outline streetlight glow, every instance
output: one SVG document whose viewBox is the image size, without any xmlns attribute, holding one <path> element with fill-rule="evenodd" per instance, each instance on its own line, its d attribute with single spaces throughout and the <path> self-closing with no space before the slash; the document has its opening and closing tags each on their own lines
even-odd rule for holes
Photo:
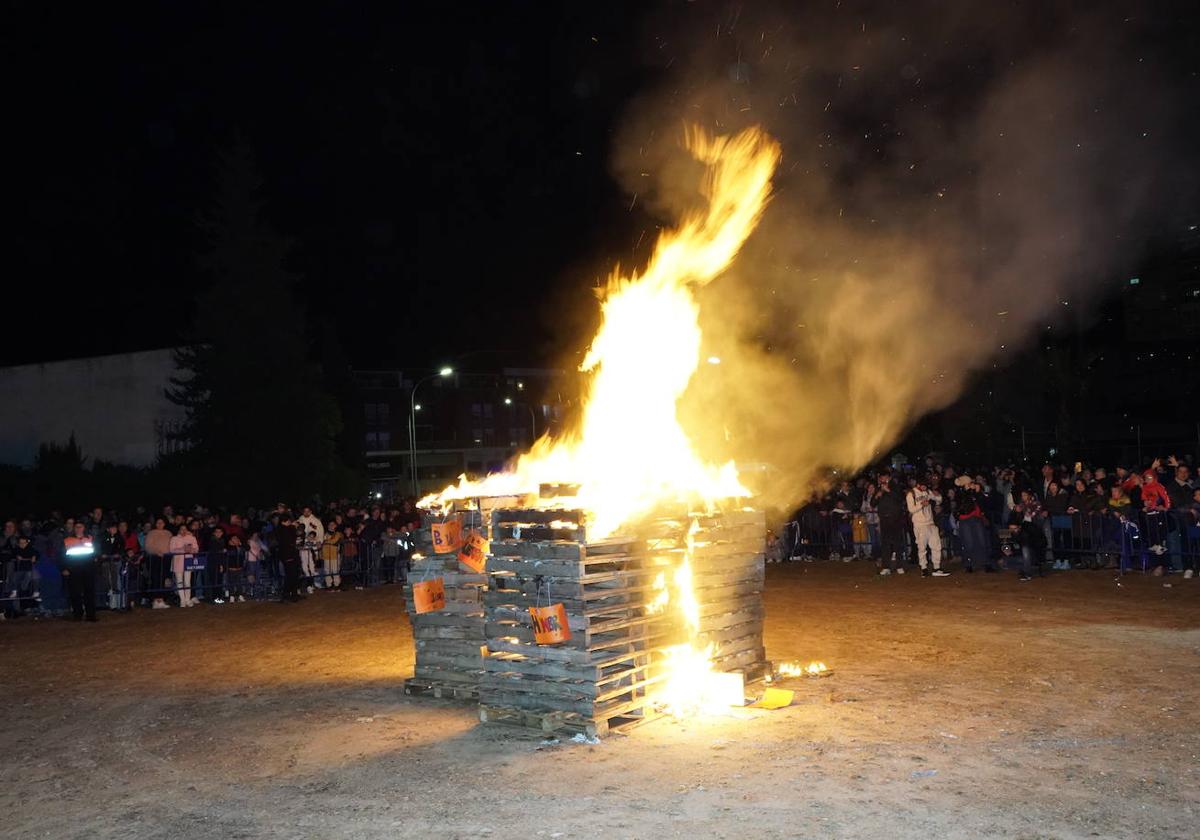
<svg viewBox="0 0 1200 840">
<path fill-rule="evenodd" d="M 512 399 L 508 397 L 504 397 L 504 404 L 507 405 L 511 405 L 512 403 Z"/>
<path fill-rule="evenodd" d="M 418 411 L 422 408 L 421 404 L 416 404 L 413 406 L 414 410 Z"/>
<path fill-rule="evenodd" d="M 440 376 L 447 377 L 453 374 L 453 369 L 447 365 L 446 367 L 442 367 L 439 371 Z"/>
</svg>

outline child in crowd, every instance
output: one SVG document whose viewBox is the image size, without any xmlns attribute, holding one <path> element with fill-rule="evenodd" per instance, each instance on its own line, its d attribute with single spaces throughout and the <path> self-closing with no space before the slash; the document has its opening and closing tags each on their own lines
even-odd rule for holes
<svg viewBox="0 0 1200 840">
<path fill-rule="evenodd" d="M 13 550 L 9 574 L 7 579 L 9 590 L 7 594 L 10 599 L 7 612 L 15 616 L 23 615 L 24 609 L 35 606 L 40 601 L 39 578 L 35 568 L 38 558 L 38 553 L 32 544 L 31 538 L 24 533 L 16 537 L 16 546 Z"/>
<path fill-rule="evenodd" d="M 326 586 L 332 591 L 338 591 L 340 587 L 340 546 L 343 536 L 337 525 L 336 521 L 331 521 L 327 527 L 325 537 L 321 547 L 321 558 L 323 570 L 326 577 Z"/>
<path fill-rule="evenodd" d="M 229 536 L 226 544 L 225 561 L 225 582 L 226 592 L 229 603 L 245 601 L 245 562 L 246 552 L 240 536 L 236 532 Z"/>
<path fill-rule="evenodd" d="M 314 594 L 314 584 L 319 584 L 317 577 L 315 561 L 320 548 L 317 531 L 313 529 L 305 532 L 300 544 L 300 557 L 301 569 L 300 573 L 308 594 Z"/>
</svg>

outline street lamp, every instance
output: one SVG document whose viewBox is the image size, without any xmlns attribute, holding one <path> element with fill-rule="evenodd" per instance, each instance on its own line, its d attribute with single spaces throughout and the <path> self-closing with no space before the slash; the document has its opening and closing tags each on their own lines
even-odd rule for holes
<svg viewBox="0 0 1200 840">
<path fill-rule="evenodd" d="M 525 406 L 529 412 L 531 423 L 531 432 L 532 440 L 537 440 L 535 415 L 532 408 L 527 402 Z M 513 401 L 511 397 L 504 397 L 504 404 L 511 407 L 513 405 Z M 517 384 L 520 388 L 520 383 Z"/>
<path fill-rule="evenodd" d="M 454 371 L 450 366 L 443 366 L 436 374 L 432 374 L 416 381 L 410 394 L 410 408 L 409 425 L 410 447 L 410 472 L 414 497 L 419 497 L 420 493 L 418 484 L 416 460 L 416 433 L 415 412 L 420 409 L 420 405 L 415 402 L 416 390 L 425 382 L 440 377 L 450 377 Z"/>
</svg>

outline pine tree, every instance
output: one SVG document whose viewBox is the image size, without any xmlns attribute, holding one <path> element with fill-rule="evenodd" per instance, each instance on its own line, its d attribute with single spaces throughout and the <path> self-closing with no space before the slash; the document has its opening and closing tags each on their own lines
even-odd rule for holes
<svg viewBox="0 0 1200 840">
<path fill-rule="evenodd" d="M 187 462 L 196 489 L 212 504 L 266 504 L 282 499 L 299 500 L 324 490 L 343 473 L 333 446 L 341 424 L 337 406 L 324 390 L 319 369 L 308 358 L 304 311 L 294 295 L 295 279 L 284 266 L 290 243 L 266 224 L 259 195 L 262 183 L 249 145 L 241 139 L 218 160 L 218 190 L 211 208 L 200 221 L 210 247 L 200 263 L 209 285 L 197 297 L 191 343 L 176 353 L 177 374 L 167 396 L 186 410 L 187 419 L 181 436 L 189 447 Z"/>
</svg>

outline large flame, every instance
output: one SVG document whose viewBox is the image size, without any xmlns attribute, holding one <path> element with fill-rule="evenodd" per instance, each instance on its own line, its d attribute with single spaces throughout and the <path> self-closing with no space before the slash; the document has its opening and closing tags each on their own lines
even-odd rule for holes
<svg viewBox="0 0 1200 840">
<path fill-rule="evenodd" d="M 701 189 L 708 205 L 685 216 L 676 228 L 663 232 L 643 273 L 623 276 L 615 269 L 602 294 L 602 324 L 580 368 L 592 374 L 578 431 L 559 439 L 544 437 L 507 472 L 460 483 L 420 501 L 421 507 L 438 509 L 454 499 L 536 493 L 541 484 L 569 483 L 579 486 L 569 505 L 589 512 L 588 539 L 603 537 L 666 501 L 704 502 L 748 495 L 732 462 L 720 466 L 703 460 L 677 419 L 676 407 L 700 361 L 701 333 L 693 287 L 706 284 L 726 269 L 758 222 L 770 195 L 770 180 L 780 156 L 779 146 L 760 129 L 750 128 L 734 136 L 711 136 L 694 127 L 685 134 L 686 147 L 706 167 Z"/>
</svg>

